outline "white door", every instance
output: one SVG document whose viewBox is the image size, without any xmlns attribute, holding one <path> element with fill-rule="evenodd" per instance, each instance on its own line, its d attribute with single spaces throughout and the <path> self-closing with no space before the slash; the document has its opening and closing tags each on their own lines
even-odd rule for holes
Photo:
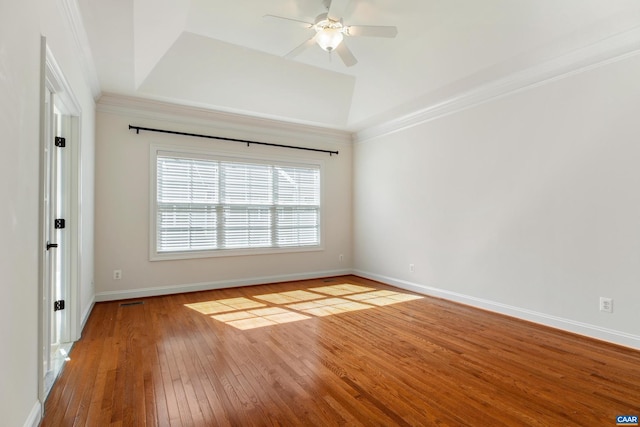
<svg viewBox="0 0 640 427">
<path fill-rule="evenodd" d="M 68 176 L 66 136 L 69 126 L 69 119 L 63 115 L 56 106 L 55 95 L 48 89 L 45 95 L 44 191 L 43 210 L 44 239 L 43 244 L 44 255 L 43 314 L 43 365 L 45 395 L 47 394 L 66 358 L 68 348 L 63 345 L 69 341 L 66 301 L 69 282 L 69 250 L 66 214 L 68 210 L 67 196 L 68 190 Z"/>
<path fill-rule="evenodd" d="M 81 324 L 79 300 L 79 281 L 82 276 L 80 247 L 81 237 L 81 208 L 80 127 L 82 110 L 46 42 L 46 38 L 41 37 L 41 78 L 40 167 L 40 215 L 39 234 L 41 241 L 38 275 L 40 286 L 38 291 L 39 305 L 38 340 L 38 379 L 39 401 L 43 404 L 64 363 L 68 360 L 68 353 L 73 341 L 79 338 Z"/>
</svg>

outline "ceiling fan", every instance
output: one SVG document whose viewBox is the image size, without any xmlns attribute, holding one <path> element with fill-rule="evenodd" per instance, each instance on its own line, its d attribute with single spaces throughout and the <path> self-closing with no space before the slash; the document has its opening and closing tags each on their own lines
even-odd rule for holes
<svg viewBox="0 0 640 427">
<path fill-rule="evenodd" d="M 336 52 L 345 65 L 349 67 L 355 65 L 358 61 L 343 41 L 345 36 L 351 37 L 357 36 L 394 38 L 397 34 L 397 28 L 393 26 L 379 26 L 345 25 L 342 17 L 350 0 L 322 0 L 327 12 L 317 16 L 314 22 L 308 22 L 296 19 L 274 15 L 265 15 L 265 17 L 281 19 L 305 24 L 305 28 L 315 30 L 313 36 L 289 52 L 284 57 L 290 60 L 315 44 L 328 52 Z"/>
</svg>

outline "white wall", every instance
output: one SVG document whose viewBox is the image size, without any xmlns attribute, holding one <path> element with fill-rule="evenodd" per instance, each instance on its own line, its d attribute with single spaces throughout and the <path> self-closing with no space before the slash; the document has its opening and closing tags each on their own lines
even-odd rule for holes
<svg viewBox="0 0 640 427">
<path fill-rule="evenodd" d="M 3 425 L 19 426 L 39 420 L 38 385 L 38 251 L 43 249 L 38 233 L 39 215 L 39 193 L 40 49 L 41 35 L 46 36 L 53 52 L 83 109 L 82 135 L 83 179 L 85 189 L 81 222 L 83 231 L 82 297 L 84 306 L 94 297 L 91 285 L 93 260 L 92 238 L 93 232 L 92 205 L 93 168 L 92 164 L 94 109 L 92 96 L 82 74 L 71 36 L 64 30 L 67 26 L 58 3 L 44 0 L 26 0 L 18 2 L 4 1 L 0 4 L 0 128 L 2 152 L 0 159 L 0 224 L 0 286 L 5 304 L 0 313 L 0 409 Z"/>
<path fill-rule="evenodd" d="M 640 57 L 636 56 L 532 88 L 384 136 L 358 143 L 354 149 L 354 268 L 361 274 L 413 289 L 639 348 L 640 342 L 640 152 L 638 116 L 640 109 Z M 599 296 L 614 298 L 613 315 L 598 311 Z M 415 264 L 415 273 L 409 272 L 409 264 Z"/>
<path fill-rule="evenodd" d="M 352 148 L 349 134 L 295 125 L 286 125 L 258 119 L 243 119 L 236 116 L 204 112 L 198 109 L 177 107 L 164 104 L 106 96 L 98 102 L 96 161 L 96 295 L 98 301 L 255 283 L 340 274 L 351 270 L 351 180 Z M 294 160 L 319 159 L 324 162 L 324 250 L 320 251 L 262 255 L 219 257 L 187 260 L 149 261 L 149 169 L 150 143 L 154 141 L 201 149 L 210 149 L 238 155 L 263 156 L 280 156 Z M 311 152 L 233 143 L 213 140 L 145 132 L 138 134 L 128 129 L 129 124 L 147 127 L 333 150 L 341 152 L 338 156 Z M 122 269 L 122 280 L 113 280 L 113 272 Z M 344 254 L 344 262 L 339 262 L 339 254 Z"/>
</svg>

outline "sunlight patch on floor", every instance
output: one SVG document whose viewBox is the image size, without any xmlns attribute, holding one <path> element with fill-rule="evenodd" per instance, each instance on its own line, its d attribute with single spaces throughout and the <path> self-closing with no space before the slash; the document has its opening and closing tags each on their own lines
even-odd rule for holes
<svg viewBox="0 0 640 427">
<path fill-rule="evenodd" d="M 291 291 L 257 295 L 253 298 L 267 303 L 260 302 L 244 297 L 233 298 L 187 304 L 185 306 L 226 324 L 241 330 L 245 330 L 299 321 L 317 317 L 322 317 L 385 306 L 423 298 L 422 296 L 349 284 L 339 284 Z"/>
<path fill-rule="evenodd" d="M 186 306 L 203 314 L 213 314 L 252 308 L 265 307 L 265 304 L 242 297 L 237 298 L 226 299 L 188 304 Z"/>
<path fill-rule="evenodd" d="M 375 291 L 375 289 L 373 288 L 356 285 L 346 284 L 338 284 L 340 285 L 325 286 L 321 287 L 311 288 L 308 290 L 315 292 L 331 295 L 337 296 L 358 293 L 362 292 Z"/>
<path fill-rule="evenodd" d="M 423 298 L 417 295 L 398 293 L 400 292 L 382 290 L 380 291 L 370 292 L 362 294 L 347 296 L 346 298 L 378 306 L 382 306 Z"/>
<path fill-rule="evenodd" d="M 310 317 L 305 315 L 277 307 L 270 307 L 268 308 L 246 311 L 242 311 L 211 316 L 214 319 L 243 330 L 292 322 L 309 319 Z"/>
<path fill-rule="evenodd" d="M 323 298 L 325 296 L 314 293 L 302 290 L 294 290 L 296 291 L 291 291 L 279 293 L 275 293 L 255 296 L 256 299 L 260 299 L 274 304 L 285 304 L 302 301 L 306 301 Z"/>
<path fill-rule="evenodd" d="M 289 305 L 287 307 L 320 317 L 336 314 L 373 308 L 371 305 L 360 303 L 338 298 L 331 298 L 326 300 L 314 301 L 309 303 Z"/>
</svg>

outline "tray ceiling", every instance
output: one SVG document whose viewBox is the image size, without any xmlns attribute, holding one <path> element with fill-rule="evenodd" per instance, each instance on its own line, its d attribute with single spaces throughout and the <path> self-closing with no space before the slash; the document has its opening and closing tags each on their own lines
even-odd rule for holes
<svg viewBox="0 0 640 427">
<path fill-rule="evenodd" d="M 640 3 L 636 0 L 482 0 L 353 0 L 345 2 L 344 22 L 355 25 L 395 25 L 399 35 L 393 39 L 371 38 L 345 38 L 359 63 L 348 68 L 337 58 L 315 46 L 290 61 L 282 56 L 311 36 L 309 30 L 294 22 L 263 18 L 266 13 L 310 21 L 326 10 L 321 0 L 240 1 L 198 0 L 122 0 L 112 1 L 78 0 L 102 92 L 135 96 L 249 115 L 352 131 L 356 131 L 408 113 L 430 102 L 439 102 L 521 71 L 539 63 L 557 58 L 637 27 L 640 20 Z"/>
</svg>

